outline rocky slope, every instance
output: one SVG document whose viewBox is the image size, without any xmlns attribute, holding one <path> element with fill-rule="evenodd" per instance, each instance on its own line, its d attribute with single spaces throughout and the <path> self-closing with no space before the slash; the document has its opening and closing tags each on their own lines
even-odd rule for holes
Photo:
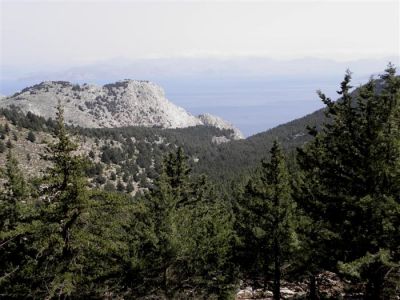
<svg viewBox="0 0 400 300">
<path fill-rule="evenodd" d="M 229 129 L 233 130 L 233 136 L 232 134 L 233 139 L 244 139 L 244 137 L 242 133 L 230 123 L 226 121 L 219 117 L 206 113 L 207 114 L 202 114 L 198 116 L 198 117 L 203 124 L 208 126 L 212 126 L 221 129 Z"/>
<path fill-rule="evenodd" d="M 362 299 L 362 284 L 353 284 L 339 277 L 339 275 L 328 271 L 324 271 L 317 275 L 316 279 L 318 284 L 319 296 L 323 299 L 349 299 L 358 300 Z M 241 281 L 241 288 L 236 295 L 235 300 L 273 300 L 273 293 L 271 290 L 274 282 L 268 282 L 268 286 L 271 288 L 270 290 L 261 288 L 264 284 L 263 280 L 257 283 L 258 288 L 252 287 L 250 283 L 255 284 L 255 282 L 251 282 Z M 280 288 L 281 299 L 295 300 L 296 299 L 308 299 L 309 282 L 306 278 L 301 281 L 293 282 L 281 281 L 281 290 Z"/>
<path fill-rule="evenodd" d="M 192 115 L 180 107 L 173 104 L 166 98 L 163 90 L 160 86 L 148 81 L 124 80 L 102 86 L 84 84 L 80 85 L 75 85 L 65 81 L 47 81 L 24 89 L 20 92 L 8 97 L 0 98 L 0 107 L 7 107 L 13 105 L 20 107 L 23 112 L 30 112 L 48 118 L 54 118 L 56 110 L 55 106 L 59 100 L 64 105 L 66 122 L 75 126 L 94 128 L 104 128 L 134 126 L 139 126 L 169 128 L 182 128 L 200 125 L 212 126 L 222 129 L 229 129 L 233 130 L 232 139 L 243 139 L 241 132 L 233 126 L 220 118 L 207 114 L 197 117 Z"/>
<path fill-rule="evenodd" d="M 165 154 L 176 150 L 178 146 L 183 148 L 194 173 L 199 174 L 206 173 L 207 160 L 218 151 L 218 144 L 216 140 L 230 141 L 232 133 L 212 126 L 198 126 L 183 128 L 167 128 L 141 127 L 103 128 L 71 128 L 71 137 L 79 146 L 77 153 L 89 158 L 92 163 L 87 170 L 90 186 L 112 190 L 125 191 L 132 195 L 150 188 L 160 172 L 161 164 Z M 48 144 L 54 141 L 53 135 L 55 122 L 49 122 L 32 114 L 28 116 L 16 109 L 0 109 L 0 169 L 5 163 L 9 147 L 20 164 L 21 169 L 26 178 L 34 178 L 41 175 L 44 170 L 49 166 L 49 162 L 43 159 Z M 0 177 L 0 187 L 3 182 Z"/>
</svg>

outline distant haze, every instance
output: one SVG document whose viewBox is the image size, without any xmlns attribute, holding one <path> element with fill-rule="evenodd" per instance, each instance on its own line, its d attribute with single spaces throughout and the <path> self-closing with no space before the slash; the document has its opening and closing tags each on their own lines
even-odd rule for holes
<svg viewBox="0 0 400 300">
<path fill-rule="evenodd" d="M 370 75 L 382 72 L 389 60 L 399 66 L 399 1 L 203 1 L 89 1 L 70 1 L 0 0 L 0 93 L 7 95 L 44 80 L 64 80 L 79 83 L 84 82 L 102 84 L 128 78 L 154 81 L 162 86 L 170 100 L 195 114 L 207 112 L 218 115 L 232 122 L 248 136 L 311 112 L 321 107 L 314 91 L 321 89 L 334 98 L 345 69 L 350 68 L 354 73 L 354 84 L 365 82 Z"/>
<path fill-rule="evenodd" d="M 116 58 L 136 59 L 141 58 L 217 56 L 221 57 L 242 56 L 266 56 L 274 58 L 297 58 L 306 56 L 344 60 L 390 56 L 399 54 L 399 0 L 353 1 L 170 1 L 103 1 L 49 0 L 45 1 L 27 0 L 1 0 L 1 65 L 37 66 L 81 64 Z"/>
<path fill-rule="evenodd" d="M 13 76 L 1 80 L 0 93 L 9 95 L 25 87 L 46 80 L 64 80 L 76 83 L 90 83 L 101 84 L 113 82 L 126 78 L 151 80 L 161 85 L 165 90 L 168 99 L 195 114 L 208 112 L 222 117 L 240 128 L 246 136 L 251 135 L 312 112 L 323 106 L 314 92 L 319 88 L 334 99 L 345 70 L 349 67 L 354 73 L 354 86 L 367 82 L 370 75 L 376 75 L 384 70 L 388 62 L 399 63 L 399 57 L 389 57 L 381 59 L 340 62 L 313 58 L 294 60 L 280 61 L 259 57 L 257 58 L 225 59 L 196 58 L 188 59 L 152 59 L 131 61 L 127 60 L 114 60 L 57 71 L 25 73 L 18 70 L 13 70 Z"/>
</svg>

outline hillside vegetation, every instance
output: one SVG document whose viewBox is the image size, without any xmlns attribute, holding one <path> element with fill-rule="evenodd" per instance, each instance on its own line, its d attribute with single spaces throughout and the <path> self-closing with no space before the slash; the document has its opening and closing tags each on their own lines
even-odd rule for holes
<svg viewBox="0 0 400 300">
<path fill-rule="evenodd" d="M 400 79 L 390 64 L 378 83 L 372 79 L 352 94 L 350 71 L 346 73 L 339 89 L 339 101 L 333 101 L 319 92 L 326 109 L 244 140 L 218 144 L 213 137 L 218 136 L 229 138 L 232 132 L 208 126 L 173 129 L 138 127 L 100 129 L 65 126 L 64 107 L 59 103 L 55 120 L 24 113 L 15 108 L 2 109 L 0 123 L 0 149 L 2 165 L 0 188 L 0 297 L 8 299 L 111 299 L 247 299 L 251 297 L 266 299 L 398 299 L 400 291 Z M 247 285 L 253 288 L 238 291 Z"/>
</svg>

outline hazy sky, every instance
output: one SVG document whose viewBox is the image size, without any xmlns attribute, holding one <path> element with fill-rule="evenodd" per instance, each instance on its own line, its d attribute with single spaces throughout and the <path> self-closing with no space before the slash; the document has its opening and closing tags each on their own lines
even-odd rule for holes
<svg viewBox="0 0 400 300">
<path fill-rule="evenodd" d="M 400 0 L 386 1 L 339 0 L 335 1 L 285 1 L 172 1 L 84 0 L 0 0 L 0 93 L 7 95 L 44 80 L 64 80 L 101 84 L 127 78 L 152 80 L 161 85 L 170 100 L 196 114 L 207 112 L 218 115 L 235 124 L 247 135 L 253 134 L 311 112 L 321 107 L 314 91 L 319 88 L 335 98 L 338 85 L 347 67 L 355 72 L 355 85 L 366 81 L 369 75 L 382 71 L 389 60 L 400 65 Z"/>
<path fill-rule="evenodd" d="M 253 1 L 181 1 L 177 2 L 163 1 L 35 1 L 1 0 L 1 20 L 1 66 L 76 65 L 117 58 L 131 59 L 155 57 L 208 56 L 266 56 L 278 59 L 282 58 L 317 57 L 344 60 L 399 55 L 399 1 Z"/>
</svg>

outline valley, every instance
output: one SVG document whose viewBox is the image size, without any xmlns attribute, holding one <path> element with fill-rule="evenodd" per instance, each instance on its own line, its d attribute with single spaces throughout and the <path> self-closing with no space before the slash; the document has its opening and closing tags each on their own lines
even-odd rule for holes
<svg viewBox="0 0 400 300">
<path fill-rule="evenodd" d="M 273 299 L 277 293 L 277 268 L 282 271 L 279 292 L 281 299 L 308 299 L 314 294 L 330 299 L 367 299 L 371 270 L 377 262 L 390 278 L 381 282 L 381 293 L 397 293 L 397 260 L 386 252 L 396 246 L 397 199 L 387 195 L 384 211 L 371 199 L 380 198 L 380 192 L 370 191 L 367 181 L 396 193 L 399 184 L 391 178 L 398 178 L 397 155 L 380 160 L 380 151 L 398 151 L 396 130 L 388 132 L 382 124 L 398 125 L 398 101 L 399 78 L 390 64 L 386 74 L 355 89 L 350 86 L 351 74 L 346 72 L 337 101 L 333 101 L 321 92 L 319 96 L 326 108 L 246 138 L 234 126 L 220 118 L 206 113 L 195 117 L 166 99 L 160 87 L 148 82 L 126 80 L 100 87 L 59 82 L 44 82 L 0 100 L 0 161 L 2 168 L 0 202 L 3 221 L 0 236 L 20 240 L 18 245 L 5 240 L 7 260 L 4 267 L 11 271 L 0 282 L 4 295 L 22 296 L 25 292 L 15 289 L 7 277 L 11 278 L 39 297 L 48 293 L 41 288 L 40 279 L 50 283 L 58 292 L 63 293 L 63 284 L 71 284 L 74 288 L 66 293 L 74 297 L 83 292 L 86 297 L 122 297 L 126 299 L 233 299 Z M 79 283 L 63 276 L 77 271 L 59 272 L 57 266 L 59 262 L 66 268 L 85 268 L 100 262 L 108 269 L 79 269 L 87 274 Z M 37 259 L 27 254 L 23 259 L 15 249 L 24 253 L 46 251 L 52 270 L 35 267 Z M 365 226 L 366 215 L 360 218 L 337 212 L 347 208 L 347 201 L 352 203 L 354 216 L 366 209 L 381 215 Z M 387 246 L 371 255 L 353 250 L 372 242 Z M 51 244 L 51 239 L 60 239 L 60 230 L 73 237 Z M 81 262 L 72 263 L 64 256 L 65 251 Z M 379 223 L 382 218 L 392 225 L 381 229 Z M 12 269 L 15 264 L 24 268 L 24 274 Z M 54 273 L 61 286 L 53 279 L 44 279 Z M 353 256 L 345 262 L 341 261 L 348 252 Z M 388 263 L 379 259 L 381 255 L 390 257 Z M 273 259 L 285 262 L 277 267 Z M 373 236 L 365 235 L 365 230 L 374 232 Z M 379 171 L 365 173 L 369 167 Z M 367 202 L 352 202 L 360 197 Z M 381 181 L 382 176 L 389 176 L 387 181 Z M 343 236 L 336 233 L 345 229 Z"/>
</svg>

